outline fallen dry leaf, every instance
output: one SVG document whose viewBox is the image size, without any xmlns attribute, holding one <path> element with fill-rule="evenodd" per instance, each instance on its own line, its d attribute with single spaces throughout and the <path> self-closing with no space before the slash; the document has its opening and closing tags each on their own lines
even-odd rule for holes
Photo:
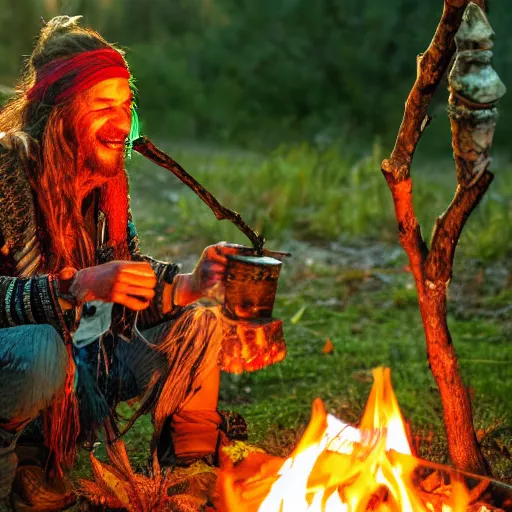
<svg viewBox="0 0 512 512">
<path fill-rule="evenodd" d="M 327 354 L 332 354 L 334 351 L 334 346 L 331 339 L 329 338 L 327 338 L 323 348 L 322 351 L 322 353 Z"/>
</svg>

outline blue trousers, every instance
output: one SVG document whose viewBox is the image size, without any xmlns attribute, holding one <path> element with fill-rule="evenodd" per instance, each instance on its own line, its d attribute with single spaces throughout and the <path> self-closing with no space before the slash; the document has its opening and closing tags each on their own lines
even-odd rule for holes
<svg viewBox="0 0 512 512">
<path fill-rule="evenodd" d="M 114 365 L 109 368 L 106 387 L 115 388 L 116 401 L 134 398 L 144 392 L 154 373 L 160 374 L 169 385 L 164 385 L 165 402 L 163 414 L 169 418 L 200 389 L 212 366 L 216 365 L 219 349 L 215 318 L 207 312 L 202 315 L 201 328 L 191 330 L 185 328 L 193 317 L 197 317 L 197 311 L 191 310 L 174 322 L 165 323 L 136 335 L 130 342 L 120 342 L 115 351 Z M 41 412 L 51 405 L 52 400 L 64 387 L 69 356 L 65 345 L 55 329 L 48 325 L 26 325 L 0 329 L 0 499 L 9 494 L 17 465 L 14 449 L 19 432 L 7 431 L 1 427 L 17 422 L 27 422 L 39 416 Z M 94 344 L 80 351 L 78 359 L 86 369 L 89 364 L 94 378 L 95 366 L 90 354 L 98 351 Z M 171 395 L 165 390 L 172 389 Z"/>
<path fill-rule="evenodd" d="M 48 325 L 24 325 L 24 326 L 0 329 L 0 424 L 5 424 L 15 418 L 21 420 L 28 420 L 36 417 L 41 411 L 49 406 L 53 397 L 62 389 L 65 383 L 68 360 L 68 355 L 62 339 L 54 328 Z"/>
<path fill-rule="evenodd" d="M 48 325 L 24 325 L 17 327 L 0 329 L 0 425 L 5 425 L 14 419 L 21 422 L 35 418 L 39 413 L 50 405 L 53 398 L 64 387 L 69 356 L 61 338 L 55 329 Z M 108 371 L 118 382 L 117 394 L 124 400 L 133 398 L 144 389 L 155 369 L 167 367 L 164 355 L 155 352 L 147 340 L 158 343 L 159 338 L 165 338 L 166 324 L 143 332 L 144 338 L 135 337 L 130 343 L 123 342 L 116 352 L 116 365 Z M 93 344 L 88 352 L 82 349 L 85 364 L 97 347 Z"/>
<path fill-rule="evenodd" d="M 27 325 L 18 327 L 0 329 L 0 424 L 6 424 L 15 418 L 21 421 L 27 421 L 36 417 L 41 411 L 49 406 L 54 395 L 61 390 L 65 383 L 68 355 L 62 340 L 53 327 L 46 325 Z M 0 499 L 6 497 L 10 492 L 17 465 L 17 457 L 14 450 L 18 433 L 10 432 L 0 429 Z"/>
</svg>

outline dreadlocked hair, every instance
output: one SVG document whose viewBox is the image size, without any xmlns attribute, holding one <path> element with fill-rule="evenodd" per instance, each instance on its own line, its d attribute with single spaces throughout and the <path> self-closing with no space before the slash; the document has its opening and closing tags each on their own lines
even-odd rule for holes
<svg viewBox="0 0 512 512">
<path fill-rule="evenodd" d="M 110 44 L 95 31 L 80 27 L 78 23 L 81 17 L 58 16 L 50 21 L 42 28 L 32 53 L 26 61 L 24 70 L 13 97 L 0 112 L 0 131 L 13 141 L 19 138 L 24 144 L 12 142 L 10 146 L 17 149 L 5 160 L 10 165 L 26 164 L 27 176 L 44 219 L 44 227 L 47 232 L 46 244 L 52 257 L 46 261 L 44 270 L 54 272 L 69 265 L 80 269 L 94 264 L 94 244 L 86 229 L 76 189 L 76 178 L 79 173 L 78 142 L 69 129 L 69 120 L 73 116 L 75 107 L 71 99 L 56 105 L 56 97 L 76 78 L 73 73 L 57 81 L 45 91 L 42 99 L 28 100 L 26 93 L 36 83 L 43 68 L 57 59 L 68 58 L 87 51 L 111 48 L 123 55 L 122 51 Z"/>
</svg>

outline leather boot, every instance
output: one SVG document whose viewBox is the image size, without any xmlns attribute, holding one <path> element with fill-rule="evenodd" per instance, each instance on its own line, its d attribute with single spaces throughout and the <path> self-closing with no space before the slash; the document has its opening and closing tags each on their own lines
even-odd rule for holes
<svg viewBox="0 0 512 512">
<path fill-rule="evenodd" d="M 63 478 L 57 475 L 50 478 L 48 468 L 49 452 L 45 445 L 42 430 L 39 420 L 35 420 L 21 435 L 16 447 L 16 452 L 18 459 L 18 466 L 12 488 L 11 500 L 17 512 L 42 511 L 55 511 L 62 510 L 70 506 L 75 500 L 74 494 Z"/>
<path fill-rule="evenodd" d="M 220 423 L 215 430 L 212 424 L 212 433 L 209 437 L 213 440 L 212 448 L 208 452 L 204 451 L 194 453 L 196 445 L 194 441 L 204 442 L 204 436 L 197 436 L 195 426 L 193 422 L 188 423 L 190 433 L 188 443 L 191 449 L 183 450 L 183 446 L 178 446 L 179 450 L 175 448 L 176 436 L 176 419 L 171 416 L 165 421 L 157 446 L 157 455 L 161 467 L 187 467 L 196 461 L 201 460 L 212 466 L 217 466 L 219 462 L 219 452 L 223 435 L 226 441 L 247 440 L 247 426 L 244 418 L 238 413 L 231 411 L 217 411 Z"/>
<path fill-rule="evenodd" d="M 23 465 L 18 468 L 11 497 L 11 501 L 15 508 L 16 512 L 53 512 L 65 510 L 75 502 L 75 497 L 66 484 L 65 480 L 59 477 L 49 478 L 42 467 L 35 465 Z"/>
<path fill-rule="evenodd" d="M 15 451 L 16 442 L 18 435 L 4 429 L 0 428 L 0 512 L 10 512 L 14 510 L 11 505 L 10 500 L 10 496 L 13 482 L 15 477 L 18 460 Z"/>
</svg>

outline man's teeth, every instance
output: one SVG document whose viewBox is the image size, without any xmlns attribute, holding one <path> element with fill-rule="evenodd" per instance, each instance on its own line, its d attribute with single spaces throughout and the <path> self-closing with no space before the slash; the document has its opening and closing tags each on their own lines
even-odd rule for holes
<svg viewBox="0 0 512 512">
<path fill-rule="evenodd" d="M 105 142 L 104 144 L 108 147 L 112 148 L 117 149 L 121 147 L 124 147 L 124 142 Z"/>
</svg>

